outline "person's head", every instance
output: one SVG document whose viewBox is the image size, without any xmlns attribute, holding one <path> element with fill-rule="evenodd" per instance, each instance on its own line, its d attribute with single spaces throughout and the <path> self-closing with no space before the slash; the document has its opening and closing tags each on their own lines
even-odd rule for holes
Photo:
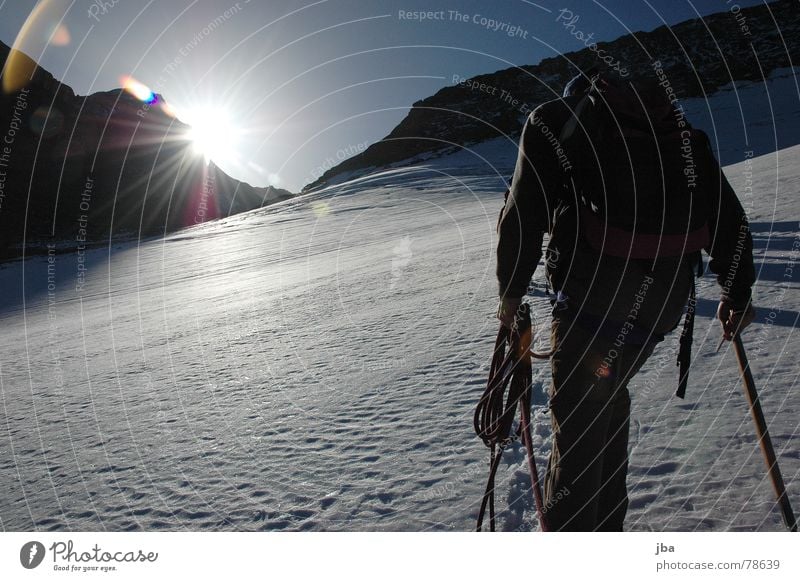
<svg viewBox="0 0 800 581">
<path fill-rule="evenodd" d="M 584 72 L 580 72 L 566 84 L 562 96 L 567 97 L 586 94 L 593 89 L 604 94 L 615 102 L 628 102 L 631 107 L 641 102 L 648 109 L 660 110 L 672 107 L 667 95 L 656 79 L 646 78 L 623 78 L 611 70 L 599 70 L 595 66 Z"/>
</svg>

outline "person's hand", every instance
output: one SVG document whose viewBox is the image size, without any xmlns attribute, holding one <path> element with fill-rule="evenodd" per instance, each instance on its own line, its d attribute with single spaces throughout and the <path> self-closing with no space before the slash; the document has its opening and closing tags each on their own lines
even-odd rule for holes
<svg viewBox="0 0 800 581">
<path fill-rule="evenodd" d="M 504 297 L 499 304 L 496 315 L 498 319 L 504 327 L 511 329 L 514 321 L 515 316 L 522 302 L 522 298 L 514 298 Z"/>
<path fill-rule="evenodd" d="M 723 336 L 725 340 L 732 340 L 735 334 L 739 333 L 751 323 L 755 318 L 755 310 L 749 301 L 745 309 L 736 309 L 730 301 L 721 300 L 717 312 L 717 316 L 721 323 L 723 331 Z"/>
</svg>

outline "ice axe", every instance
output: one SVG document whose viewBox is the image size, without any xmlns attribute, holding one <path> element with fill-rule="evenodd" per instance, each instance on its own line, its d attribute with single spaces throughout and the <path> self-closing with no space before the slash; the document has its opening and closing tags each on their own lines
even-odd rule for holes
<svg viewBox="0 0 800 581">
<path fill-rule="evenodd" d="M 767 465 L 768 472 L 777 498 L 784 522 L 791 532 L 798 532 L 797 523 L 789 501 L 784 482 L 777 462 L 777 458 L 769 435 L 767 425 L 761 407 L 758 395 L 740 334 L 736 333 L 733 339 L 736 355 L 742 377 L 744 382 L 746 395 L 752 416 L 756 426 L 756 430 L 762 452 Z"/>
</svg>

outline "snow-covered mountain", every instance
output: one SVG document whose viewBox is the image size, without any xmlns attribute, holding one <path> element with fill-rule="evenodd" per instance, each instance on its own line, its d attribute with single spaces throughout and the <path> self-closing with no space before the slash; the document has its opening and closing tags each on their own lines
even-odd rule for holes
<svg viewBox="0 0 800 581">
<path fill-rule="evenodd" d="M 505 181 L 515 157 L 514 142 L 503 137 L 426 162 L 383 171 L 258 210 L 193 227 L 170 236 L 76 253 L 56 253 L 0 265 L 0 397 L 0 486 L 0 525 L 3 530 L 472 530 L 485 483 L 488 451 L 472 431 L 472 411 L 484 387 L 495 333 L 495 225 Z M 693 367 L 686 401 L 675 399 L 677 336 L 668 337 L 633 384 L 629 529 L 658 531 L 783 530 L 730 348 L 715 353 L 720 331 L 713 317 L 718 291 L 708 275 L 700 283 Z M 759 279 L 754 294 L 759 316 L 744 338 L 791 500 L 800 505 L 800 400 L 796 329 L 800 312 L 800 216 L 796 188 L 800 180 L 800 147 L 795 146 L 725 167 L 751 218 Z M 536 529 L 523 450 L 516 446 L 507 452 L 497 480 L 501 530 Z M 686 102 L 691 111 L 721 111 L 737 98 L 748 116 L 778 87 L 797 87 L 791 71 L 779 71 L 769 84 L 730 86 L 707 101 Z M 552 443 L 545 394 L 549 374 L 546 364 L 535 367 L 535 448 L 541 467 Z M 531 298 L 541 341 L 547 336 L 549 308 L 540 268 L 534 278 Z M 798 122 L 795 118 L 762 119 L 768 127 Z"/>
<path fill-rule="evenodd" d="M 308 191 L 373 171 L 408 163 L 419 158 L 452 153 L 461 147 L 508 135 L 516 139 L 527 114 L 538 105 L 559 96 L 565 84 L 580 70 L 586 71 L 600 63 L 599 58 L 611 59 L 628 73 L 627 78 L 665 78 L 680 99 L 704 98 L 734 83 L 758 83 L 769 77 L 775 70 L 794 66 L 800 62 L 800 12 L 796 0 L 779 0 L 771 3 L 743 9 L 732 3 L 721 3 L 719 13 L 646 32 L 633 32 L 610 42 L 600 42 L 594 47 L 585 39 L 585 49 L 544 59 L 537 65 L 510 68 L 468 79 L 452 78 L 453 84 L 442 89 L 432 96 L 414 103 L 407 116 L 382 140 L 331 169 L 303 189 Z M 552 25 L 582 41 L 586 38 L 587 23 L 576 17 L 555 19 Z M 800 133 L 784 131 L 776 125 L 778 147 L 783 148 L 800 143 Z M 774 151 L 775 146 L 757 150 L 758 154 Z M 742 113 L 741 123 L 752 123 Z M 748 115 L 764 113 L 749 110 Z"/>
<path fill-rule="evenodd" d="M 487 475 L 488 452 L 472 431 L 472 412 L 484 387 L 496 328 L 495 221 L 515 158 L 518 111 L 501 133 L 469 135 L 469 141 L 445 150 L 409 150 L 328 175 L 328 187 L 247 212 L 160 236 L 76 251 L 69 245 L 42 246 L 43 255 L 0 264 L 0 530 L 472 530 Z M 744 336 L 762 403 L 790 497 L 800 506 L 800 362 L 795 355 L 800 314 L 800 89 L 795 68 L 780 64 L 778 28 L 771 26 L 773 44 L 759 45 L 758 56 L 767 81 L 704 64 L 701 77 L 714 91 L 680 101 L 692 123 L 706 129 L 751 219 L 759 280 L 753 293 L 759 316 Z M 782 530 L 731 349 L 715 353 L 720 333 L 713 315 L 718 295 L 712 276 L 701 278 L 694 357 L 686 401 L 675 398 L 677 336 L 672 335 L 656 351 L 633 385 L 629 528 L 632 531 Z M 503 530 L 536 530 L 528 474 L 522 447 L 507 450 L 497 481 L 499 526 Z M 552 445 L 546 410 L 547 364 L 534 367 L 534 447 L 541 467 Z M 550 308 L 541 270 L 536 271 L 529 298 L 538 328 L 538 342 L 547 338 Z M 769 4 L 791 55 L 797 55 L 791 2 Z M 709 54 L 699 21 L 679 34 L 705 64 L 720 58 L 714 48 Z M 753 43 L 770 41 L 765 7 L 743 12 L 753 29 Z M 740 23 L 732 12 L 704 20 L 720 40 Z M 729 65 L 750 51 L 731 40 L 720 45 Z M 446 91 L 467 104 L 466 95 L 494 116 L 489 103 L 461 88 Z M 567 77 L 562 65 L 553 60 L 554 90 Z M 438 127 L 446 136 L 463 130 L 458 125 Z M 665 51 L 673 40 L 661 30 Z"/>
</svg>

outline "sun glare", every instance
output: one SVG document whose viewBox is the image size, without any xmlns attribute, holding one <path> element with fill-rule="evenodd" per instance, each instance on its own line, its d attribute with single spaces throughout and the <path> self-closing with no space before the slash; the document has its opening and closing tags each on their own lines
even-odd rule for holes
<svg viewBox="0 0 800 581">
<path fill-rule="evenodd" d="M 204 156 L 206 160 L 213 160 L 217 162 L 234 159 L 238 132 L 231 122 L 226 112 L 220 109 L 208 108 L 200 108 L 186 113 L 180 118 L 190 126 L 187 137 L 191 142 L 194 151 Z"/>
<path fill-rule="evenodd" d="M 130 93 L 137 99 L 149 104 L 154 104 L 157 100 L 156 96 L 149 87 L 130 76 L 124 76 L 120 78 L 123 89 Z"/>
</svg>

